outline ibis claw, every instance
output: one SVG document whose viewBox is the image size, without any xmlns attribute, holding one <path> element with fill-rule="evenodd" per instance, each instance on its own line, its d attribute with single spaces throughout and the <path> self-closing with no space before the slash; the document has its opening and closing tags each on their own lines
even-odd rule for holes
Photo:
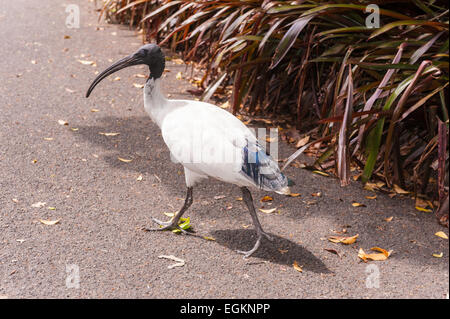
<svg viewBox="0 0 450 319">
<path fill-rule="evenodd" d="M 258 238 L 254 246 L 251 250 L 247 251 L 245 251 L 237 250 L 237 253 L 242 254 L 244 255 L 244 259 L 248 258 L 249 257 L 259 248 L 261 241 L 262 236 L 258 236 Z"/>
<path fill-rule="evenodd" d="M 165 222 L 164 222 L 152 217 L 152 221 L 157 224 L 161 226 L 166 226 L 166 227 L 158 228 L 154 230 L 164 230 L 169 228 L 165 228 L 168 226 L 176 226 L 174 225 L 172 220 Z"/>
<path fill-rule="evenodd" d="M 161 226 L 163 227 L 155 228 L 146 228 L 143 230 L 150 231 L 158 231 L 171 230 L 175 230 L 175 229 L 179 230 L 184 234 L 188 234 L 190 233 L 180 227 L 172 220 L 165 222 L 164 222 L 152 217 L 152 221 Z"/>
<path fill-rule="evenodd" d="M 273 241 L 273 237 L 267 234 L 266 232 L 262 231 L 258 233 L 258 237 L 256 242 L 254 246 L 251 250 L 248 251 L 236 250 L 237 253 L 242 254 L 244 255 L 244 259 L 245 259 L 251 256 L 259 247 L 261 243 L 261 240 L 263 236 L 267 238 L 269 241 Z"/>
</svg>

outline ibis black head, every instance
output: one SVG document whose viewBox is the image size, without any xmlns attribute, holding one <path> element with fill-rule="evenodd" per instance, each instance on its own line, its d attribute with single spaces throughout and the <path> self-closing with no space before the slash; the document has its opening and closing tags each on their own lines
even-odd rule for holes
<svg viewBox="0 0 450 319">
<path fill-rule="evenodd" d="M 146 44 L 140 48 L 137 52 L 118 61 L 106 69 L 97 76 L 92 83 L 89 88 L 86 94 L 88 98 L 92 91 L 99 82 L 106 77 L 113 73 L 130 66 L 144 64 L 148 65 L 150 70 L 150 74 L 149 78 L 157 79 L 157 78 L 161 77 L 165 67 L 165 58 L 163 53 L 161 49 L 158 45 L 154 44 Z"/>
</svg>

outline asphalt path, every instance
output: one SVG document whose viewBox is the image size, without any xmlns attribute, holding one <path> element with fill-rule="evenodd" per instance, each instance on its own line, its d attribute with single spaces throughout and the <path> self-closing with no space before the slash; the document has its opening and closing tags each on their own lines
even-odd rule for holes
<svg viewBox="0 0 450 319">
<path fill-rule="evenodd" d="M 415 210 L 411 198 L 377 193 L 377 199 L 366 199 L 372 194 L 356 182 L 342 189 L 336 179 L 321 176 L 300 168 L 290 167 L 284 172 L 297 184 L 291 189 L 302 196 L 290 197 L 253 190 L 256 208 L 277 208 L 275 213 L 258 212 L 263 228 L 275 238 L 273 242 L 264 241 L 252 258 L 245 259 L 234 250 L 251 248 L 256 238 L 249 215 L 242 201 L 236 199 L 242 195 L 237 187 L 211 180 L 194 189 L 194 202 L 187 214 L 197 235 L 213 237 L 215 241 L 168 232 L 145 232 L 141 228 L 152 226 L 151 217 L 165 219 L 164 212 L 174 212 L 181 207 L 186 193 L 182 165 L 172 163 L 157 126 L 153 124 L 143 109 L 142 90 L 133 85 L 145 83 L 145 79 L 134 76 L 148 72 L 143 66 L 137 66 L 123 70 L 100 83 L 88 100 L 83 95 L 96 74 L 118 59 L 135 51 L 141 44 L 141 37 L 127 27 L 96 22 L 98 14 L 92 1 L 15 0 L 3 2 L 0 8 L 0 246 L 0 297 L 7 298 L 448 298 L 449 242 L 435 235 L 438 231 L 449 232 L 437 223 L 432 214 Z M 164 74 L 164 90 L 170 97 L 193 99 L 185 90 L 194 88 L 186 79 L 175 79 L 178 71 L 186 78 L 191 72 L 172 60 L 167 63 L 168 72 Z M 357 255 L 360 248 L 367 252 L 375 246 L 394 251 L 387 260 L 363 262 Z M 78 4 L 80 9 L 80 28 L 66 28 L 67 4 Z M 333 235 L 357 235 L 357 241 L 350 245 L 332 243 L 326 239 Z M 170 254 L 185 261 L 183 266 L 168 269 L 175 261 L 157 257 Z M 287 157 L 295 150 L 281 142 L 280 157 Z M 272 204 L 259 202 L 264 195 L 274 196 Z M 352 207 L 352 201 L 363 203 L 367 207 Z M 52 226 L 40 221 L 59 221 Z M 121 133 L 109 137 L 98 133 Z M 443 252 L 442 259 L 431 256 Z M 321 191 L 321 198 L 310 195 Z M 295 262 L 303 272 L 292 267 Z"/>
</svg>

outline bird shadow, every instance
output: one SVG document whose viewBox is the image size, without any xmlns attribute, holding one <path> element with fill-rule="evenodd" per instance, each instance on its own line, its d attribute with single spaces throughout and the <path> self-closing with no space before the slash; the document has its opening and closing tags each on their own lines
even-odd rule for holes
<svg viewBox="0 0 450 319">
<path fill-rule="evenodd" d="M 321 260 L 302 246 L 282 237 L 271 234 L 272 241 L 263 238 L 261 245 L 256 252 L 253 253 L 252 256 L 269 262 L 283 265 L 292 266 L 296 262 L 304 271 L 311 271 L 315 273 L 323 273 L 327 274 L 332 273 Z M 254 230 L 238 229 L 228 229 L 226 230 L 213 230 L 212 234 L 218 244 L 232 250 L 250 250 L 253 246 L 256 240 L 256 233 Z"/>
<path fill-rule="evenodd" d="M 154 175 L 158 175 L 158 181 L 162 182 L 175 192 L 177 188 L 175 184 L 181 186 L 185 178 L 178 178 L 176 171 L 182 169 L 180 164 L 172 163 L 169 152 L 163 141 L 158 127 L 151 122 L 150 117 L 134 116 L 123 118 L 111 116 L 107 116 L 98 119 L 96 125 L 77 125 L 78 130 L 74 134 L 92 144 L 103 148 L 106 152 L 100 156 L 101 160 L 114 169 L 138 172 L 142 174 L 147 174 L 149 179 L 153 180 Z M 103 132 L 116 132 L 114 136 L 105 136 Z M 131 161 L 129 162 L 120 161 L 120 157 Z"/>
</svg>

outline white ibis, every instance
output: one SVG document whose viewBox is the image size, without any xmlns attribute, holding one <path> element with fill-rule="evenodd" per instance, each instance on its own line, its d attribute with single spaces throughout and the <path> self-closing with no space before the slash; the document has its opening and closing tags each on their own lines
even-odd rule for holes
<svg viewBox="0 0 450 319">
<path fill-rule="evenodd" d="M 192 203 L 193 199 L 193 188 L 197 183 L 210 177 L 239 186 L 242 190 L 243 198 L 250 213 L 257 235 L 256 243 L 250 251 L 237 251 L 248 257 L 256 251 L 260 245 L 263 236 L 271 240 L 270 236 L 264 232 L 256 214 L 251 194 L 247 187 L 255 187 L 268 191 L 272 191 L 282 194 L 289 194 L 288 180 L 281 172 L 276 162 L 261 147 L 252 131 L 248 128 L 237 118 L 230 113 L 214 105 L 200 101 L 186 100 L 172 100 L 166 99 L 161 91 L 161 79 L 165 66 L 165 57 L 159 46 L 155 44 L 148 44 L 143 46 L 135 53 L 116 62 L 97 76 L 88 89 L 86 97 L 88 97 L 96 85 L 107 76 L 126 67 L 141 64 L 148 65 L 150 73 L 144 88 L 144 108 L 161 130 L 163 139 L 170 151 L 172 158 L 183 165 L 187 190 L 186 198 L 183 206 L 170 221 L 164 222 L 152 218 L 154 222 L 160 226 L 151 230 L 168 230 L 179 229 L 185 233 L 179 226 L 179 220 Z"/>
</svg>

